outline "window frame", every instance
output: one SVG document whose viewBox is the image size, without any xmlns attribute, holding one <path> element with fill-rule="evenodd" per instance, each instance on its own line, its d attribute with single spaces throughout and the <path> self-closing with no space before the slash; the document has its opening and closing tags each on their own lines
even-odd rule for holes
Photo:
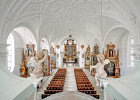
<svg viewBox="0 0 140 100">
<path fill-rule="evenodd" d="M 15 46 L 14 42 L 15 44 L 14 37 L 14 36 L 10 33 L 7 39 L 7 43 L 9 46 L 7 48 L 7 54 L 8 52 L 7 57 L 7 69 L 11 72 L 13 72 L 15 65 Z"/>
</svg>

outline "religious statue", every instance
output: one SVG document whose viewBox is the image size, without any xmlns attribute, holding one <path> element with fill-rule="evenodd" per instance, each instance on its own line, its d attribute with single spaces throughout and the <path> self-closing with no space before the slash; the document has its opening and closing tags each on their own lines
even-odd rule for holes
<svg viewBox="0 0 140 100">
<path fill-rule="evenodd" d="M 34 49 L 35 45 L 30 42 L 29 44 L 26 44 L 27 49 L 26 53 L 27 55 L 26 56 L 30 57 L 35 56 L 35 50 Z"/>
<path fill-rule="evenodd" d="M 96 68 L 96 72 L 95 77 L 97 87 L 99 84 L 99 80 L 97 80 L 101 77 L 106 77 L 107 75 L 107 74 L 104 69 L 104 65 L 108 64 L 110 62 L 109 59 L 105 59 L 104 55 L 102 54 L 98 54 L 97 57 L 98 62 L 95 66 L 91 66 L 90 69 L 91 72 L 92 68 Z"/>
<path fill-rule="evenodd" d="M 34 63 L 34 68 L 32 72 L 30 74 L 31 77 L 35 78 L 39 78 L 43 76 L 43 71 L 42 64 L 46 59 L 48 55 L 48 51 L 45 51 L 44 56 L 41 60 L 40 56 L 41 58 L 41 54 L 38 53 L 36 57 L 32 57 L 30 61 L 30 62 Z"/>
</svg>

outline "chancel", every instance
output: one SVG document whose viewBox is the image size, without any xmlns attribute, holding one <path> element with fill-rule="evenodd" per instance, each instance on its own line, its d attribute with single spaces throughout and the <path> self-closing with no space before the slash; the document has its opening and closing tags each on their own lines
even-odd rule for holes
<svg viewBox="0 0 140 100">
<path fill-rule="evenodd" d="M 0 72 L 0 100 L 140 100 L 140 28 L 140 0 L 0 0 Z"/>
<path fill-rule="evenodd" d="M 69 38 L 66 43 L 64 45 L 64 55 L 63 62 L 65 63 L 74 64 L 72 63 L 77 63 L 77 44 L 74 42 L 75 41 L 70 38 L 73 36 L 69 35 L 70 40 Z"/>
</svg>

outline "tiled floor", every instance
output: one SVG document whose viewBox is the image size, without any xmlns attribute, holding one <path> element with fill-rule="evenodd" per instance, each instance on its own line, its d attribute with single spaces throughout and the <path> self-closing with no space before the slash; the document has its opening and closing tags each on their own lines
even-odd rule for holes
<svg viewBox="0 0 140 100">
<path fill-rule="evenodd" d="M 77 87 L 74 73 L 74 68 L 78 68 L 76 67 L 67 67 L 66 79 L 65 80 L 64 91 L 77 91 Z M 104 98 L 103 94 L 103 90 L 95 85 L 95 81 L 94 77 L 90 75 L 90 73 L 88 69 L 83 69 L 85 73 L 89 79 L 90 81 L 93 85 L 94 86 L 96 91 L 97 91 L 97 95 L 98 93 L 100 97 L 100 100 L 103 100 L 103 96 Z M 43 85 L 38 91 L 37 96 L 37 100 L 41 100 L 41 93 L 42 95 L 44 91 L 50 82 L 57 70 L 56 68 L 54 71 L 53 69 L 53 72 L 49 77 L 45 83 Z"/>
</svg>

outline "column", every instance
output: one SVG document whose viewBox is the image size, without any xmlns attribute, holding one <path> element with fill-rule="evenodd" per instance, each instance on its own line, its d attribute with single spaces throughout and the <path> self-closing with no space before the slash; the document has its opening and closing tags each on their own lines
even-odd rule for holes
<svg viewBox="0 0 140 100">
<path fill-rule="evenodd" d="M 0 44 L 0 58 L 1 62 L 0 62 L 2 66 L 3 64 L 6 69 L 7 69 L 7 56 L 8 52 L 7 51 L 7 47 L 10 45 L 6 44 Z"/>
</svg>

